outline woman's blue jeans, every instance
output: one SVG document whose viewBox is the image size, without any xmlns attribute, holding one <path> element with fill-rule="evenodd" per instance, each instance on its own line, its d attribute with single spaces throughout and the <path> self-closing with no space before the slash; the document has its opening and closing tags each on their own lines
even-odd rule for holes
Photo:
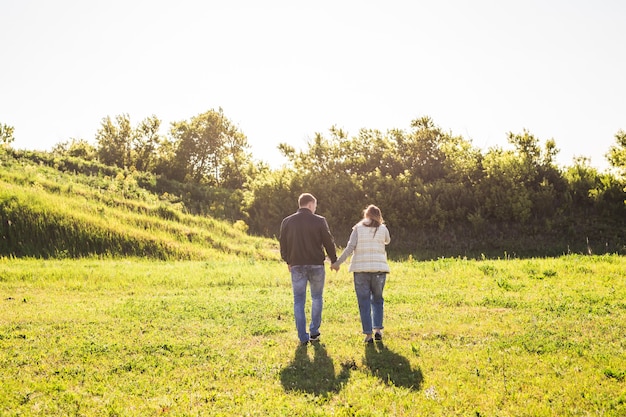
<svg viewBox="0 0 626 417">
<path fill-rule="evenodd" d="M 371 334 L 374 329 L 383 329 L 383 318 L 384 306 L 383 291 L 386 280 L 386 273 L 382 272 L 354 272 L 354 283 L 362 326 L 363 334 Z"/>
<path fill-rule="evenodd" d="M 323 293 L 325 278 L 325 269 L 324 265 L 297 265 L 290 268 L 294 301 L 294 315 L 298 337 L 301 342 L 309 342 L 309 333 L 307 333 L 305 308 L 306 298 L 307 283 L 309 283 L 312 302 L 311 311 L 311 321 L 309 326 L 309 330 L 312 335 L 319 334 L 323 304 Z"/>
</svg>

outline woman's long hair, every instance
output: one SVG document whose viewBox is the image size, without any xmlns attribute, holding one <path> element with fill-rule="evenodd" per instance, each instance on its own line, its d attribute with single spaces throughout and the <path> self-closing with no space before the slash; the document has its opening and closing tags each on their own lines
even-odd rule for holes
<svg viewBox="0 0 626 417">
<path fill-rule="evenodd" d="M 384 222 L 381 211 L 376 205 L 370 205 L 364 209 L 363 214 L 363 219 L 360 223 L 368 227 L 375 227 L 374 236 L 375 236 L 379 226 L 383 224 Z M 369 223 L 364 222 L 364 220 L 369 220 Z"/>
</svg>

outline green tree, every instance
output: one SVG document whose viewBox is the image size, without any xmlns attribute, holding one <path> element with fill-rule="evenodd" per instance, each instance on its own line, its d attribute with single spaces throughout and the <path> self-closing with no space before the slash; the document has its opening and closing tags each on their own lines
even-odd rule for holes
<svg viewBox="0 0 626 417">
<path fill-rule="evenodd" d="M 521 134 L 508 133 L 508 140 L 515 148 L 515 154 L 518 158 L 520 171 L 518 172 L 519 180 L 523 181 L 530 186 L 535 186 L 542 182 L 546 174 L 554 168 L 554 158 L 559 152 L 553 139 L 546 141 L 544 149 L 541 148 L 539 140 L 528 131 L 525 128 Z"/>
<path fill-rule="evenodd" d="M 436 125 L 430 117 L 425 116 L 414 120 L 411 123 L 412 130 L 407 134 L 400 131 L 396 131 L 395 137 L 397 157 L 400 159 L 402 166 L 412 174 L 422 178 L 425 182 L 429 182 L 445 176 L 445 160 L 446 156 L 442 148 L 445 142 L 451 138 L 446 134 Z"/>
<path fill-rule="evenodd" d="M 483 162 L 485 176 L 478 186 L 478 198 L 482 203 L 482 211 L 487 218 L 500 222 L 518 222 L 524 224 L 531 216 L 532 202 L 528 187 L 520 177 L 520 161 L 513 152 L 493 147 L 485 156 Z"/>
<path fill-rule="evenodd" d="M 247 180 L 253 168 L 252 158 L 246 136 L 231 124 L 227 132 L 224 136 L 224 151 L 220 160 L 221 168 L 219 177 L 220 181 L 220 186 L 229 189 L 238 189 L 243 187 Z"/>
<path fill-rule="evenodd" d="M 626 131 L 620 130 L 615 134 L 615 138 L 617 143 L 611 147 L 606 155 L 607 159 L 611 165 L 619 170 L 623 176 L 626 176 Z"/>
<path fill-rule="evenodd" d="M 52 153 L 64 156 L 76 157 L 87 160 L 95 160 L 97 155 L 97 151 L 95 147 L 85 140 L 83 139 L 70 138 L 70 140 L 56 144 L 53 148 Z"/>
<path fill-rule="evenodd" d="M 358 176 L 364 175 L 378 170 L 382 176 L 388 176 L 395 177 L 405 171 L 404 167 L 399 166 L 395 145 L 388 132 L 384 134 L 381 131 L 373 129 L 360 129 L 357 136 L 339 143 L 340 148 L 336 151 L 344 160 L 345 171 L 353 175 Z"/>
<path fill-rule="evenodd" d="M 470 186 L 474 185 L 483 177 L 483 169 L 482 165 L 483 155 L 480 149 L 474 146 L 471 141 L 467 140 L 460 136 L 451 136 L 449 135 L 441 145 L 441 150 L 445 156 L 443 166 L 446 173 L 446 180 L 450 182 L 461 183 Z"/>
<path fill-rule="evenodd" d="M 532 204 L 531 212 L 535 220 L 546 219 L 558 212 L 562 202 L 563 195 L 566 191 L 566 184 L 561 173 L 554 163 L 554 158 L 559 152 L 553 139 L 547 140 L 542 148 L 539 139 L 525 129 L 521 134 L 508 133 L 508 140 L 515 148 L 514 155 L 517 162 L 510 167 L 514 181 L 521 183 L 525 187 Z"/>
<path fill-rule="evenodd" d="M 181 177 L 176 171 L 177 170 L 176 163 L 176 149 L 177 145 L 176 142 L 167 136 L 161 138 L 160 144 L 156 151 L 155 158 L 155 164 L 154 173 L 158 175 L 162 175 L 167 178 L 174 179 Z M 184 179 L 184 174 L 181 175 Z"/>
<path fill-rule="evenodd" d="M 130 163 L 139 171 L 153 172 L 156 166 L 158 155 L 157 151 L 161 143 L 162 139 L 159 133 L 161 122 L 154 114 L 141 121 L 137 127 L 133 130 L 131 138 L 131 159 Z"/>
<path fill-rule="evenodd" d="M 176 147 L 174 165 L 171 171 L 175 178 L 181 181 L 188 180 L 222 186 L 238 187 L 243 185 L 245 168 L 250 161 L 251 157 L 247 151 L 249 147 L 246 136 L 225 116 L 221 107 L 218 111 L 210 110 L 194 117 L 187 121 L 173 122 L 170 132 Z"/>
<path fill-rule="evenodd" d="M 98 144 L 98 156 L 100 161 L 105 164 L 123 168 L 131 166 L 131 155 L 133 132 L 128 114 L 117 115 L 114 121 L 109 115 L 102 120 L 100 129 L 96 132 L 96 140 Z"/>
<path fill-rule="evenodd" d="M 599 189 L 601 185 L 601 177 L 599 173 L 595 168 L 591 167 L 589 158 L 583 157 L 578 157 L 574 159 L 574 164 L 566 169 L 564 173 L 564 177 L 567 183 L 569 202 L 568 209 L 581 213 L 585 216 L 590 216 L 593 205 L 593 201 L 589 195 L 596 194 L 595 190 Z"/>
<path fill-rule="evenodd" d="M 325 137 L 322 133 L 315 133 L 313 139 L 307 141 L 307 150 L 297 151 L 291 146 L 283 143 L 279 144 L 278 148 L 296 171 L 302 174 L 319 174 L 323 172 L 334 172 L 338 169 L 342 169 L 344 157 L 341 153 L 337 152 L 341 145 L 347 138 L 345 132 L 332 126 L 330 130 L 331 134 L 330 138 Z"/>
<path fill-rule="evenodd" d="M 101 126 L 95 135 L 98 143 L 97 153 L 99 160 L 103 163 L 123 168 L 134 168 L 139 171 L 156 172 L 163 155 L 159 149 L 164 140 L 159 133 L 161 120 L 153 115 L 142 120 L 136 127 L 132 128 L 130 117 L 126 114 L 121 114 L 112 119 L 108 116 L 102 120 Z"/>
<path fill-rule="evenodd" d="M 297 174 L 293 170 L 286 168 L 271 170 L 268 166 L 260 164 L 247 183 L 244 201 L 244 205 L 247 216 L 246 222 L 251 233 L 278 238 L 281 220 L 296 209 L 298 195 L 292 186 L 294 178 Z"/>
<path fill-rule="evenodd" d="M 0 145 L 5 148 L 8 148 L 14 140 L 14 127 L 4 124 L 0 124 Z"/>
</svg>

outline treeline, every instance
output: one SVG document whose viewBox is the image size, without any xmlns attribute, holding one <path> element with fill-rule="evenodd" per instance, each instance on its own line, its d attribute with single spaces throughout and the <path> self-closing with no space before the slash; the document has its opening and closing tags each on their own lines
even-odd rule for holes
<svg viewBox="0 0 626 417">
<path fill-rule="evenodd" d="M 379 205 L 396 241 L 397 248 L 419 257 L 456 256 L 499 256 L 556 255 L 569 252 L 626 252 L 626 195 L 623 177 L 598 172 L 583 158 L 576 160 L 574 165 L 562 170 L 555 165 L 556 143 L 550 139 L 543 144 L 528 131 L 507 136 L 513 150 L 496 148 L 483 152 L 461 137 L 446 133 L 428 117 L 413 120 L 410 131 L 392 130 L 386 133 L 364 129 L 354 138 L 339 129 L 331 129 L 329 137 L 317 134 L 307 150 L 298 151 L 283 145 L 283 153 L 289 158 L 290 166 L 258 177 L 252 184 L 253 197 L 246 207 L 251 230 L 267 235 L 276 233 L 285 203 L 293 201 L 300 190 L 309 190 L 319 197 L 319 211 L 327 217 L 340 243 L 345 244 L 351 225 L 360 218 L 362 209 L 370 202 Z M 620 161 L 626 148 L 626 135 L 619 131 L 617 144 L 610 150 L 610 161 Z"/>
<path fill-rule="evenodd" d="M 541 141 L 528 131 L 508 134 L 509 150 L 497 147 L 483 151 L 464 138 L 444 131 L 427 116 L 414 120 L 408 130 L 392 129 L 386 132 L 364 128 L 354 137 L 333 126 L 326 135 L 317 133 L 304 150 L 298 150 L 285 144 L 278 146 L 289 162 L 276 170 L 252 158 L 246 136 L 220 110 L 210 110 L 187 121 L 172 123 L 168 137 L 158 135 L 160 121 L 155 117 L 148 118 L 133 127 L 127 115 L 104 119 L 96 135 L 96 146 L 74 139 L 57 145 L 51 154 L 21 152 L 64 170 L 95 170 L 104 175 L 113 167 L 136 176 L 142 186 L 184 206 L 189 213 L 207 215 L 247 224 L 249 233 L 270 237 L 277 236 L 281 219 L 296 209 L 297 196 L 307 190 L 318 197 L 318 212 L 327 218 L 339 246 L 344 246 L 353 224 L 360 218 L 362 209 L 370 202 L 379 206 L 392 233 L 391 252 L 422 259 L 443 256 L 542 256 L 566 253 L 626 253 L 626 133 L 619 131 L 607 157 L 614 171 L 598 172 L 584 156 L 576 159 L 571 167 L 559 168 L 554 161 L 558 151 L 555 140 Z"/>
</svg>

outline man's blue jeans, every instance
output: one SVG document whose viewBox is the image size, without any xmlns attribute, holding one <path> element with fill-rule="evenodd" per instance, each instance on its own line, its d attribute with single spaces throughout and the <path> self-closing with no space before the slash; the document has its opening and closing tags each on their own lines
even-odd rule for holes
<svg viewBox="0 0 626 417">
<path fill-rule="evenodd" d="M 309 342 L 309 332 L 307 334 L 305 309 L 307 284 L 309 282 L 312 302 L 311 311 L 311 321 L 309 326 L 309 330 L 312 335 L 319 334 L 323 304 L 323 293 L 325 278 L 325 269 L 324 265 L 297 265 L 290 268 L 294 301 L 294 315 L 298 337 L 301 342 Z"/>
<path fill-rule="evenodd" d="M 386 273 L 382 272 L 354 272 L 354 283 L 362 326 L 363 334 L 371 334 L 373 329 L 383 329 L 383 314 L 384 306 L 383 291 L 386 280 Z"/>
</svg>

